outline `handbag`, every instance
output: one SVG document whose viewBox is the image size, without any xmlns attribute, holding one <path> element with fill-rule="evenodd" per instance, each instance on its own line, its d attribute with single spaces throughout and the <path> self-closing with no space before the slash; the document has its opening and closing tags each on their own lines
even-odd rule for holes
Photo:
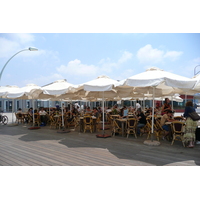
<svg viewBox="0 0 200 200">
<path fill-rule="evenodd" d="M 195 112 L 190 112 L 192 113 L 188 113 L 188 114 L 191 118 L 193 121 L 197 121 L 200 120 L 200 116 Z"/>
</svg>

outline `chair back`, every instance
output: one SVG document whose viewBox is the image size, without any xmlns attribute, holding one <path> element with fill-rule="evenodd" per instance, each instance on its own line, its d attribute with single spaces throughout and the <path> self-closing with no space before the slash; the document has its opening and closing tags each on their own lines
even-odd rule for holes
<svg viewBox="0 0 200 200">
<path fill-rule="evenodd" d="M 128 128 L 135 128 L 137 125 L 137 119 L 135 118 L 128 118 L 127 120 L 127 124 Z"/>
<path fill-rule="evenodd" d="M 175 121 L 173 123 L 172 121 L 172 125 L 171 123 L 173 131 L 175 134 L 179 134 L 183 133 L 184 122 L 183 124 L 183 122 Z"/>
<path fill-rule="evenodd" d="M 89 125 L 92 124 L 92 117 L 90 116 L 84 116 L 84 120 L 83 118 L 85 124 Z"/>
<path fill-rule="evenodd" d="M 174 119 L 175 120 L 179 121 L 183 120 L 183 117 L 181 116 L 175 116 Z"/>
</svg>

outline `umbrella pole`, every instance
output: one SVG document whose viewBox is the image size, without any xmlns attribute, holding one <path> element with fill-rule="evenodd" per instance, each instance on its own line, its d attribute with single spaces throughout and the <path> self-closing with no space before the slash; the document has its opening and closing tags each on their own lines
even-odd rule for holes
<svg viewBox="0 0 200 200">
<path fill-rule="evenodd" d="M 104 126 L 104 119 L 105 121 L 104 117 L 105 119 L 104 114 L 104 91 L 103 94 L 102 104 L 103 103 L 102 107 L 103 119 L 103 135 L 105 131 L 104 130 L 105 129 Z"/>
<path fill-rule="evenodd" d="M 12 124 L 14 124 L 13 118 L 14 110 L 14 98 L 12 101 Z"/>
<path fill-rule="evenodd" d="M 173 110 L 173 96 L 171 95 L 172 108 L 172 112 Z"/>
<path fill-rule="evenodd" d="M 69 130 L 65 130 L 64 119 L 64 102 L 63 104 L 61 99 L 61 108 L 62 122 L 62 130 L 61 131 L 57 131 L 57 133 L 69 133 L 70 131 Z"/>
<path fill-rule="evenodd" d="M 100 135 L 100 134 L 95 135 L 99 138 L 105 138 L 112 137 L 110 135 L 106 135 L 105 132 L 105 127 L 104 123 L 105 119 L 104 114 L 104 92 L 103 90 L 103 94 L 102 103 L 103 103 L 102 107 L 102 111 L 103 119 L 102 118 L 103 122 L 103 125 L 102 130 L 103 134 Z"/>
<path fill-rule="evenodd" d="M 40 129 L 40 127 L 39 126 L 35 126 L 35 118 L 34 113 L 35 115 L 34 110 L 35 110 L 34 99 L 32 99 L 33 109 L 33 125 L 34 126 L 27 128 L 31 130 L 34 129 Z"/>
<path fill-rule="evenodd" d="M 35 119 L 34 114 L 35 106 L 34 99 L 32 99 L 33 109 L 33 128 L 35 125 Z"/>
<path fill-rule="evenodd" d="M 155 87 L 153 87 L 153 101 L 152 114 L 152 121 L 151 134 L 151 142 L 153 142 L 153 138 L 154 128 L 154 103 L 155 91 Z"/>
<path fill-rule="evenodd" d="M 48 101 L 49 105 L 49 116 L 50 114 L 50 100 Z"/>
</svg>

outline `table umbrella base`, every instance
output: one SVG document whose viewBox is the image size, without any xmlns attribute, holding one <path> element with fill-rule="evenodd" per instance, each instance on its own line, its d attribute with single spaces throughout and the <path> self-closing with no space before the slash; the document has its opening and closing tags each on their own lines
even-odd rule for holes
<svg viewBox="0 0 200 200">
<path fill-rule="evenodd" d="M 71 131 L 69 130 L 62 129 L 62 130 L 57 131 L 57 133 L 61 133 L 61 134 L 65 133 L 69 133 Z"/>
<path fill-rule="evenodd" d="M 12 123 L 7 125 L 10 127 L 15 126 L 17 126 L 20 124 L 16 123 Z"/>
<path fill-rule="evenodd" d="M 106 130 L 111 129 L 109 127 L 105 127 L 104 130 Z M 100 129 L 101 130 L 103 130 L 102 126 Z"/>
<path fill-rule="evenodd" d="M 40 129 L 40 127 L 36 126 L 32 127 L 27 128 L 30 130 Z"/>
<path fill-rule="evenodd" d="M 145 145 L 154 146 L 159 146 L 160 144 L 160 142 L 158 141 L 152 140 L 154 141 L 150 140 L 145 140 L 144 143 Z"/>
<path fill-rule="evenodd" d="M 97 134 L 96 137 L 99 138 L 106 138 L 111 137 L 111 135 L 103 134 Z"/>
</svg>

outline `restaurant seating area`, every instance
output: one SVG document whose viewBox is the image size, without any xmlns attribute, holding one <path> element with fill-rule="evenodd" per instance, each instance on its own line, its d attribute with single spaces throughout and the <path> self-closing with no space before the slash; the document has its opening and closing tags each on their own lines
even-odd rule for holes
<svg viewBox="0 0 200 200">
<path fill-rule="evenodd" d="M 34 121 L 33 116 L 29 113 L 15 113 L 16 119 L 16 123 L 20 124 L 24 124 L 36 126 L 46 126 L 52 129 L 58 130 L 63 128 L 68 129 L 78 130 L 83 133 L 98 133 L 102 132 L 103 126 L 103 122 L 104 124 L 104 128 L 110 136 L 115 137 L 115 136 L 128 138 L 131 137 L 136 139 L 139 137 L 143 137 L 148 140 L 151 139 L 152 134 L 152 116 L 147 114 L 146 119 L 146 125 L 140 128 L 140 134 L 138 134 L 138 130 L 137 126 L 138 124 L 138 120 L 135 112 L 129 112 L 125 118 L 119 114 L 112 114 L 112 112 L 105 112 L 104 116 L 104 123 L 103 121 L 103 115 L 99 111 L 98 117 L 94 116 L 93 112 L 77 112 L 76 114 L 68 112 L 64 112 L 46 109 L 46 116 L 45 114 L 46 124 L 42 123 L 43 119 L 41 118 L 45 116 L 40 116 L 39 112 L 34 113 Z M 182 141 L 184 124 L 184 120 L 182 116 L 178 116 L 174 117 L 175 121 L 168 124 L 170 128 L 170 135 L 168 139 L 171 143 L 172 146 L 176 140 Z M 160 124 L 161 119 L 161 115 L 156 114 L 158 115 L 154 115 L 153 131 L 155 139 L 158 141 L 162 138 L 164 130 Z M 179 123 L 182 127 L 177 127 Z"/>
</svg>

